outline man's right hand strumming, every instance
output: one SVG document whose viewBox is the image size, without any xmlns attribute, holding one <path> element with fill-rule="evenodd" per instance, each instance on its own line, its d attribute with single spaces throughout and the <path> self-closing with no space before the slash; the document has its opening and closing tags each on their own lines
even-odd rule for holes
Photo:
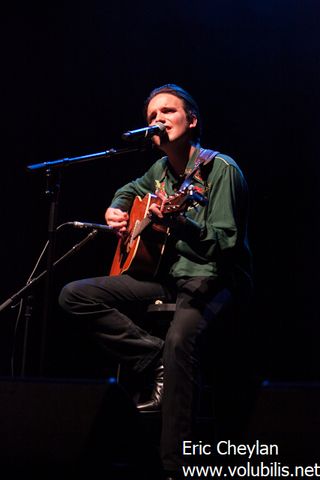
<svg viewBox="0 0 320 480">
<path fill-rule="evenodd" d="M 129 217 L 128 213 L 121 210 L 121 209 L 109 207 L 106 211 L 105 216 L 106 223 L 110 226 L 115 229 L 120 233 L 121 232 L 125 232 L 128 224 Z"/>
</svg>

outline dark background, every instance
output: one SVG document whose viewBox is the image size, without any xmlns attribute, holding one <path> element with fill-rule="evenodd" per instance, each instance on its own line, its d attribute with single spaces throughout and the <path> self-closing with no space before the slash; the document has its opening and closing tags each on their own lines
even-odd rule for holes
<svg viewBox="0 0 320 480">
<path fill-rule="evenodd" d="M 169 82 L 183 86 L 198 100 L 204 125 L 202 145 L 227 153 L 238 162 L 248 179 L 251 195 L 250 240 L 254 256 L 256 292 L 255 307 L 256 343 L 259 355 L 252 359 L 263 379 L 316 382 L 320 375 L 318 290 L 319 286 L 319 108 L 320 60 L 319 5 L 317 0 L 227 0 L 140 2 L 111 2 L 92 0 L 88 2 L 56 2 L 45 5 L 15 3 L 4 11 L 1 32 L 2 96 L 1 233 L 1 303 L 24 286 L 47 238 L 49 200 L 45 194 L 46 181 L 43 172 L 31 174 L 25 170 L 28 164 L 93 153 L 123 146 L 120 135 L 126 130 L 143 126 L 142 104 L 151 89 Z M 57 223 L 74 220 L 103 223 L 105 210 L 116 188 L 141 174 L 156 157 L 153 152 L 95 161 L 63 170 Z M 59 289 L 69 280 L 108 272 L 116 243 L 115 237 L 102 234 L 56 270 L 54 279 L 52 317 L 49 325 L 46 358 L 49 376 L 82 375 L 81 366 L 77 369 L 77 347 L 56 302 Z M 23 350 L 23 315 L 15 332 L 18 308 L 0 312 L 0 375 L 11 375 L 10 357 L 15 343 L 15 374 L 20 372 Z M 39 373 L 39 355 L 43 326 L 43 285 L 35 287 L 27 350 L 27 375 Z M 57 255 L 84 237 L 84 232 L 69 229 L 58 232 Z"/>
</svg>

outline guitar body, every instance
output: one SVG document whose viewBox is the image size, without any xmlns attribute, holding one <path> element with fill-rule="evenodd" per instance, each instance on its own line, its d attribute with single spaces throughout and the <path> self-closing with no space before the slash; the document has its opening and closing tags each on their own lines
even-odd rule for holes
<svg viewBox="0 0 320 480">
<path fill-rule="evenodd" d="M 152 224 L 148 217 L 148 213 L 151 203 L 161 203 L 159 198 L 152 194 L 148 194 L 142 199 L 138 195 L 135 199 L 131 208 L 127 233 L 123 238 L 119 239 L 110 272 L 110 275 L 119 275 L 123 273 L 131 274 L 135 276 L 154 277 L 158 271 L 168 234 L 168 228 L 160 225 Z"/>
</svg>

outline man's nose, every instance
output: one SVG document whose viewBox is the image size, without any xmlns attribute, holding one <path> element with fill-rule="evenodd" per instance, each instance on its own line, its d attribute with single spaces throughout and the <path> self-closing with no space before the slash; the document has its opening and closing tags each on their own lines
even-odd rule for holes
<svg viewBox="0 0 320 480">
<path fill-rule="evenodd" d="M 163 113 L 160 112 L 156 115 L 155 122 L 158 122 L 165 123 L 165 118 L 163 114 Z"/>
</svg>

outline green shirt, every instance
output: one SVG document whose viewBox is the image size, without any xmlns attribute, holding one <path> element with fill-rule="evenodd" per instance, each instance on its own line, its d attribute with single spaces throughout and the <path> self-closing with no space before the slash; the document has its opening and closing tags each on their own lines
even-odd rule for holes
<svg viewBox="0 0 320 480">
<path fill-rule="evenodd" d="M 209 164 L 201 168 L 199 174 L 195 175 L 192 183 L 195 189 L 204 195 L 208 201 L 207 206 L 200 206 L 188 210 L 186 216 L 198 224 L 200 228 L 197 233 L 185 235 L 175 240 L 176 257 L 171 265 L 169 273 L 176 278 L 182 277 L 205 276 L 216 277 L 236 286 L 244 280 L 250 283 L 251 273 L 251 257 L 247 239 L 248 193 L 247 183 L 239 167 L 233 159 L 228 156 L 219 153 Z M 111 207 L 129 211 L 134 198 L 138 195 L 143 198 L 147 193 L 154 193 L 156 188 L 160 188 L 170 195 L 175 193 L 179 180 L 172 171 L 167 157 L 163 157 L 154 163 L 144 175 L 129 183 L 117 190 L 111 203 Z M 190 173 L 201 148 L 197 148 L 187 164 L 185 174 Z"/>
</svg>

